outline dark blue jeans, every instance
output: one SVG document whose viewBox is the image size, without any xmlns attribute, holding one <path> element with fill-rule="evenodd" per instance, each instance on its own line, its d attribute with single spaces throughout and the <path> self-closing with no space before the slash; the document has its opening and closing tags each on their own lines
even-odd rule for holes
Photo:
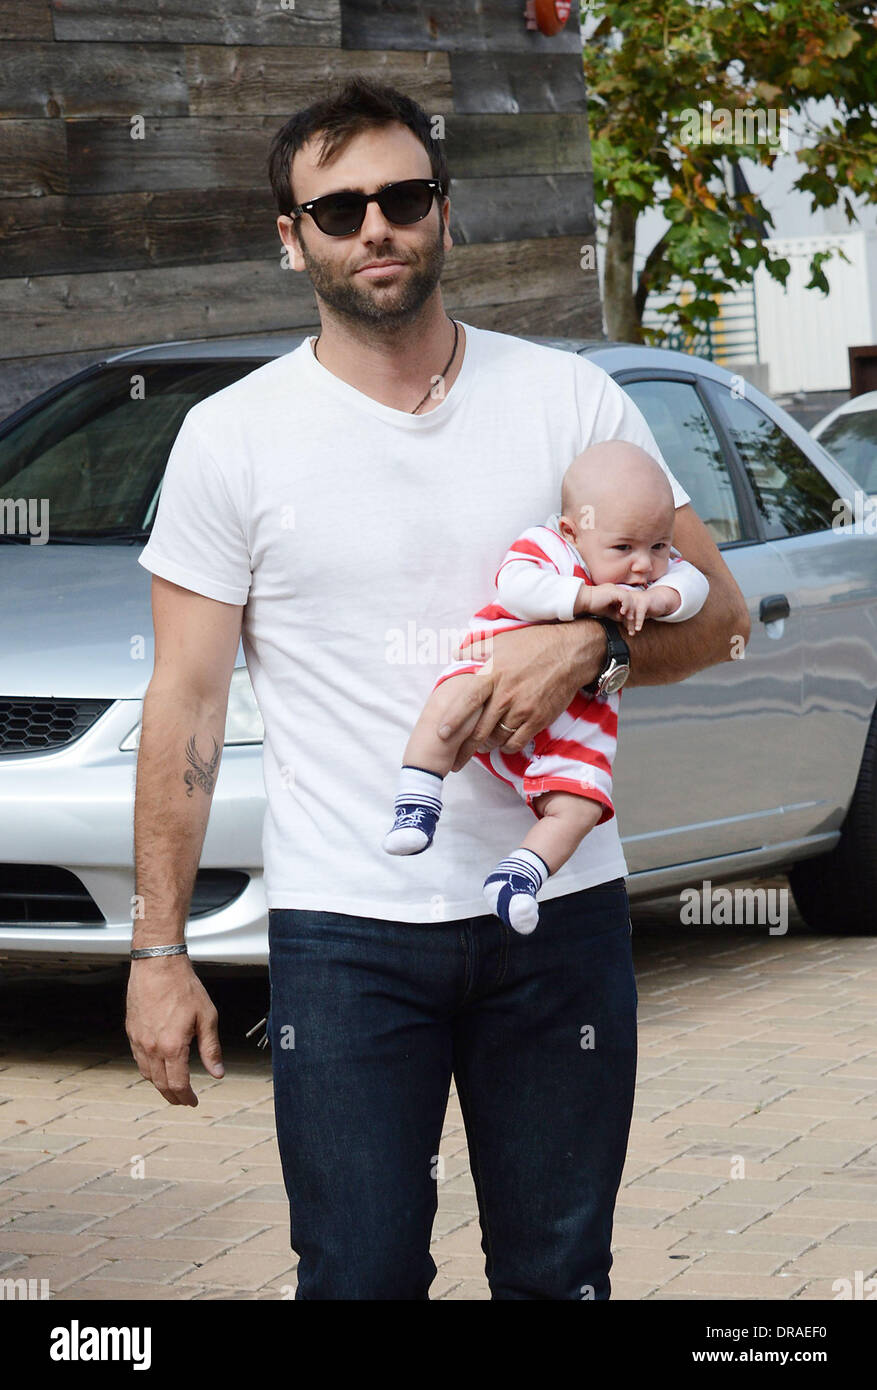
<svg viewBox="0 0 877 1390">
<path fill-rule="evenodd" d="M 636 1070 L 636 991 L 631 955 L 629 903 L 622 878 L 540 903 L 540 924 L 530 937 L 511 932 L 494 915 L 414 924 L 312 910 L 274 909 L 269 912 L 271 1006 L 269 1021 L 278 1140 L 291 1217 L 291 1246 L 299 1254 L 298 1300 L 425 1300 L 436 1270 L 429 1248 L 441 1171 L 439 1147 L 452 1074 L 461 1104 L 478 1202 L 487 1277 L 493 1299 L 608 1300 L 613 1213 L 628 1141 Z"/>
</svg>

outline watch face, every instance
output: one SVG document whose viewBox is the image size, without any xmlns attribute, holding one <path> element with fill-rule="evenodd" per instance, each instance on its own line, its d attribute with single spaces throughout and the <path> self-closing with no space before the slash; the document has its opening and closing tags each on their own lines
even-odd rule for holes
<svg viewBox="0 0 877 1390">
<path fill-rule="evenodd" d="M 608 674 L 603 685 L 603 692 L 607 694 L 611 694 L 615 693 L 624 685 L 628 678 L 630 671 L 629 666 L 623 665 L 619 665 Z"/>
</svg>

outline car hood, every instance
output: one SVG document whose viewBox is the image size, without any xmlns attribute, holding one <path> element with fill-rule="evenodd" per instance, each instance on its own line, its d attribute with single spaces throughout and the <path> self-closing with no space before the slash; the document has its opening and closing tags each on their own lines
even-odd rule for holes
<svg viewBox="0 0 877 1390">
<path fill-rule="evenodd" d="M 151 606 L 151 574 L 136 562 L 143 545 L 81 545 L 0 543 L 0 695 L 78 698 L 142 698 L 152 674 L 154 651 Z"/>
</svg>

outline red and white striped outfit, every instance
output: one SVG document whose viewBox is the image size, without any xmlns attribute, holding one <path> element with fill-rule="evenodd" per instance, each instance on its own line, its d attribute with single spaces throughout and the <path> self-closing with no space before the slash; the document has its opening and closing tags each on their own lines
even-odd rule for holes
<svg viewBox="0 0 877 1390">
<path fill-rule="evenodd" d="M 562 790 L 597 801 L 603 807 L 599 824 L 614 817 L 611 770 L 617 745 L 617 723 L 621 691 L 603 697 L 578 691 L 567 709 L 517 753 L 507 754 L 502 747 L 473 755 L 488 771 L 515 788 L 539 818 L 533 799 L 550 789 Z M 461 652 L 480 640 L 490 640 L 493 634 L 540 623 L 574 619 L 574 605 L 581 583 L 594 583 L 579 553 L 558 531 L 556 513 L 544 525 L 528 528 L 511 544 L 494 578 L 498 598 L 474 614 L 459 645 Z M 664 620 L 677 621 L 690 617 L 702 607 L 708 592 L 708 581 L 672 547 L 667 574 L 653 582 L 675 588 L 682 604 Z M 449 663 L 438 676 L 433 688 L 455 675 L 479 671 L 486 661 L 460 659 Z"/>
</svg>

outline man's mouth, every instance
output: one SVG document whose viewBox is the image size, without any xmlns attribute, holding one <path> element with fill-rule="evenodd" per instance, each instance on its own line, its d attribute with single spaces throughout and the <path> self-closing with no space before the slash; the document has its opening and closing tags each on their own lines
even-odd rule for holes
<svg viewBox="0 0 877 1390">
<path fill-rule="evenodd" d="M 356 273 L 367 278 L 376 278 L 396 274 L 404 268 L 404 262 L 390 260 L 380 262 L 370 263 L 359 269 Z"/>
</svg>

